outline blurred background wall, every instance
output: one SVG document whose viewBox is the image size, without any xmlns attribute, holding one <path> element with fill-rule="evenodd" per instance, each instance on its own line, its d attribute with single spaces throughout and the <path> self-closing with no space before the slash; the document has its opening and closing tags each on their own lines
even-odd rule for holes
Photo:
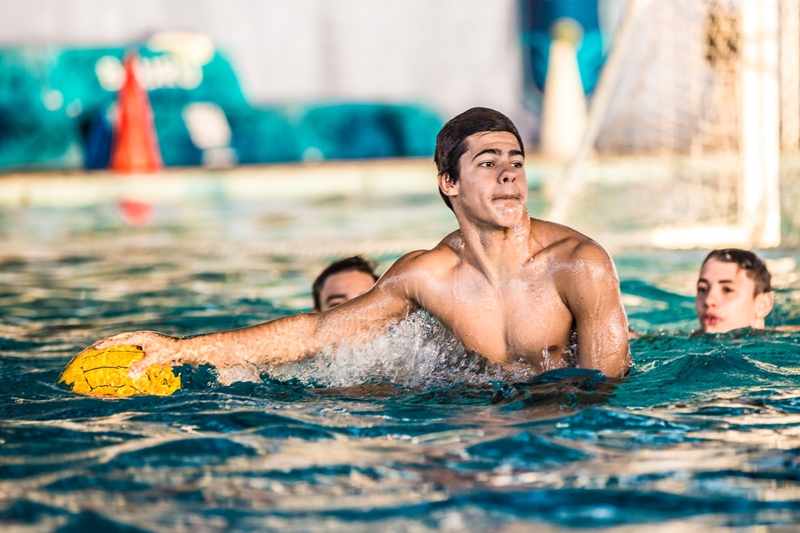
<svg viewBox="0 0 800 533">
<path fill-rule="evenodd" d="M 128 41 L 143 41 L 155 32 L 182 30 L 206 33 L 225 52 L 233 64 L 247 98 L 256 103 L 324 101 L 329 100 L 420 102 L 434 106 L 446 118 L 474 105 L 493 107 L 511 116 L 528 136 L 535 135 L 536 117 L 522 107 L 520 41 L 515 0 L 135 0 L 3 0 L 0 21 L 0 46 L 48 43 L 81 46 L 113 45 Z"/>
</svg>

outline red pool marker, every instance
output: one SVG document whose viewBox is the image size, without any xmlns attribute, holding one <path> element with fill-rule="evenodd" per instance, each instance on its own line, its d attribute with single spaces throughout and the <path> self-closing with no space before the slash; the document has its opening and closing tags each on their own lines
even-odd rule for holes
<svg viewBox="0 0 800 533">
<path fill-rule="evenodd" d="M 123 221 L 131 225 L 146 225 L 151 221 L 153 214 L 153 208 L 151 204 L 142 201 L 129 199 L 121 199 L 118 205 L 120 215 Z"/>
</svg>

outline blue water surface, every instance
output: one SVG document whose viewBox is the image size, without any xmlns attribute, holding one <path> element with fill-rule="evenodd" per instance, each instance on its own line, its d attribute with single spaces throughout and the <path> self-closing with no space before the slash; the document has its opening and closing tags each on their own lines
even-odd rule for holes
<svg viewBox="0 0 800 533">
<path fill-rule="evenodd" d="M 309 221 L 301 205 L 279 217 L 263 206 L 217 204 L 189 212 L 157 211 L 155 221 L 141 228 L 123 224 L 112 206 L 77 209 L 24 208 L 0 212 L 0 529 L 11 531 L 494 531 L 561 530 L 626 531 L 787 530 L 800 521 L 800 333 L 743 330 L 721 335 L 693 335 L 692 279 L 703 252 L 621 252 L 615 255 L 631 324 L 646 335 L 631 342 L 634 366 L 629 377 L 615 381 L 590 370 L 568 369 L 504 380 L 427 343 L 414 354 L 400 340 L 381 343 L 381 366 L 368 356 L 347 358 L 347 366 L 302 365 L 284 373 L 267 371 L 260 381 L 221 385 L 210 367 L 178 367 L 184 387 L 171 396 L 106 399 L 79 396 L 55 382 L 70 358 L 96 339 L 115 332 L 143 328 L 182 335 L 240 327 L 295 312 L 309 305 L 308 284 L 328 257 L 277 255 L 261 247 L 268 240 L 293 239 L 301 249 L 302 224 L 336 226 L 346 237 L 363 230 L 363 205 L 351 210 L 317 205 L 318 219 Z M 773 323 L 799 323 L 796 269 L 784 260 Z M 372 237 L 389 239 L 394 226 L 380 222 L 383 205 L 372 203 Z M 448 347 L 436 324 L 418 316 L 412 330 Z M 786 250 L 770 252 L 775 259 L 797 258 Z M 395 258 L 391 254 L 375 258 L 385 267 Z M 437 222 L 429 232 L 443 234 Z"/>
</svg>

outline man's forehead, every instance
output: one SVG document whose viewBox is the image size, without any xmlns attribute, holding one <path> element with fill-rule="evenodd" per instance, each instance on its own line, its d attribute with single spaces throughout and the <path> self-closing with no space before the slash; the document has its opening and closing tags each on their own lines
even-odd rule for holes
<svg viewBox="0 0 800 533">
<path fill-rule="evenodd" d="M 711 259 L 702 266 L 699 278 L 699 281 L 706 281 L 710 282 L 714 281 L 734 283 L 754 283 L 747 274 L 746 270 L 740 267 L 735 263 L 731 262 L 719 261 L 715 259 Z"/>
<path fill-rule="evenodd" d="M 355 283 L 361 285 L 374 283 L 374 278 L 369 274 L 365 272 L 357 270 L 345 270 L 330 275 L 325 281 L 322 288 L 323 291 L 333 288 L 337 288 L 341 286 L 353 284 Z"/>
<path fill-rule="evenodd" d="M 479 147 L 483 148 L 485 145 L 495 143 L 513 143 L 516 147 L 511 149 L 516 149 L 522 151 L 522 149 L 516 137 L 513 133 L 505 131 L 485 131 L 472 134 L 466 138 L 467 142 L 468 152 L 476 149 Z"/>
</svg>

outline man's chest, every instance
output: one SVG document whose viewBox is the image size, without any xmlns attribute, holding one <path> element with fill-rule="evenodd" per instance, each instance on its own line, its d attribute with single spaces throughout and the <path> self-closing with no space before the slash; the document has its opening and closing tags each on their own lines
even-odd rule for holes
<svg viewBox="0 0 800 533">
<path fill-rule="evenodd" d="M 518 280 L 495 287 L 485 283 L 471 281 L 436 287 L 421 294 L 419 303 L 451 330 L 468 350 L 476 351 L 491 360 L 499 362 L 527 359 L 534 363 L 541 362 L 542 358 L 558 357 L 567 346 L 572 326 L 572 315 L 552 284 L 542 283 L 535 279 Z"/>
</svg>

